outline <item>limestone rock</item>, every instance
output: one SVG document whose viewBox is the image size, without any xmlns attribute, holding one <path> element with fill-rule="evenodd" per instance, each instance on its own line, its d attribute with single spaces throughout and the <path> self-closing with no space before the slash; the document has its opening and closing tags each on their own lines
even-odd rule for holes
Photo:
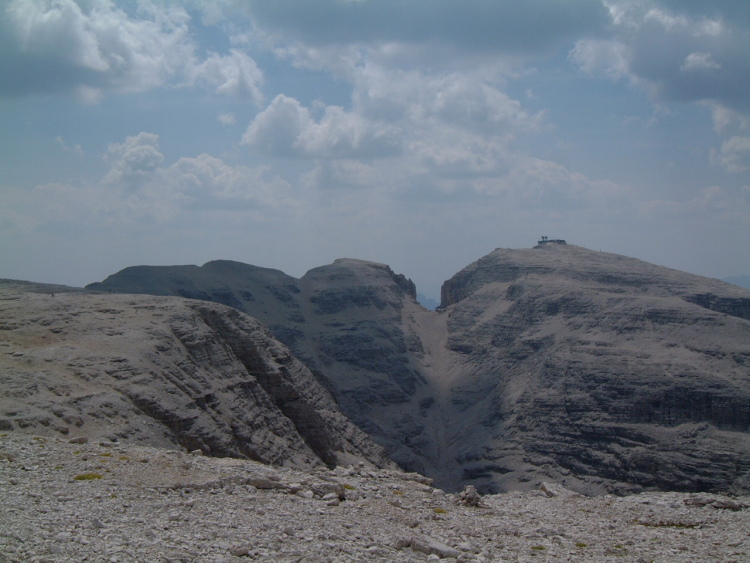
<svg viewBox="0 0 750 563">
<path fill-rule="evenodd" d="M 267 326 L 273 335 L 290 348 L 334 395 L 343 412 L 380 444 L 387 448 L 391 457 L 407 469 L 424 473 L 431 470 L 425 460 L 435 457 L 420 450 L 430 448 L 430 442 L 421 436 L 425 428 L 425 418 L 411 413 L 427 410 L 433 401 L 413 352 L 421 346 L 419 336 L 403 328 L 405 315 L 425 311 L 416 301 L 416 288 L 411 281 L 382 264 L 354 259 L 339 259 L 332 264 L 312 269 L 299 280 L 279 271 L 228 261 L 213 261 L 202 266 L 130 267 L 86 288 L 94 291 L 178 296 L 222 303 L 247 313 Z"/>
<path fill-rule="evenodd" d="M 248 460 L 191 456 L 187 453 L 129 444 L 70 444 L 64 439 L 12 432 L 0 434 L 0 444 L 15 462 L 1 461 L 0 560 L 16 563 L 35 561 L 92 561 L 123 562 L 182 561 L 209 562 L 250 560 L 265 563 L 289 562 L 374 561 L 412 563 L 443 559 L 465 562 L 524 561 L 572 561 L 588 563 L 607 561 L 668 561 L 673 563 L 747 561 L 750 520 L 747 509 L 717 509 L 708 504 L 685 502 L 691 498 L 730 499 L 716 494 L 646 493 L 624 497 L 613 496 L 549 498 L 536 492 L 484 495 L 485 510 L 442 503 L 426 486 L 397 471 L 370 468 L 344 477 L 341 468 L 304 471 L 269 466 Z M 312 487 L 335 482 L 360 492 L 362 496 L 329 506 L 319 498 L 302 498 L 291 492 L 300 485 Z M 284 488 L 259 490 L 245 481 L 263 476 L 280 484 Z M 103 478 L 80 482 L 69 477 L 97 469 Z M 749 497 L 731 498 L 739 506 L 748 506 Z M 403 508 L 391 504 L 396 489 Z"/>
<path fill-rule="evenodd" d="M 467 485 L 464 489 L 458 496 L 457 503 L 461 505 L 475 507 L 484 507 L 481 497 L 476 489 L 473 485 Z"/>
<path fill-rule="evenodd" d="M 381 467 L 390 464 L 383 451 L 345 417 L 314 375 L 255 320 L 224 305 L 174 298 L 56 292 L 55 298 L 45 286 L 12 282 L 0 283 L 0 318 L 5 319 L 0 367 L 3 379 L 0 412 L 17 429 L 42 435 L 77 435 L 69 441 L 81 445 L 92 439 L 109 443 L 132 442 L 201 451 L 216 456 L 239 456 L 274 464 L 310 468 L 364 461 Z"/>
<path fill-rule="evenodd" d="M 557 497 L 568 498 L 577 496 L 581 496 L 579 494 L 554 483 L 544 482 L 540 485 L 539 490 L 542 492 L 548 497 L 553 498 L 559 498 Z"/>
<path fill-rule="evenodd" d="M 344 413 L 385 448 L 404 469 L 429 475 L 438 487 L 459 492 L 469 483 L 483 493 L 511 490 L 534 490 L 547 481 L 581 493 L 630 493 L 651 489 L 740 493 L 750 490 L 750 292 L 737 286 L 624 257 L 567 245 L 545 245 L 529 250 L 498 249 L 470 265 L 444 283 L 440 310 L 428 311 L 414 301 L 414 285 L 382 264 L 346 259 L 312 270 L 298 280 L 277 271 L 227 262 L 213 262 L 200 267 L 126 269 L 96 286 L 97 291 L 175 294 L 226 303 L 258 318 L 302 360 L 335 396 Z"/>
<path fill-rule="evenodd" d="M 463 359 L 454 377 L 451 390 L 457 418 L 460 412 L 466 429 L 453 433 L 465 478 L 482 490 L 502 490 L 551 480 L 579 492 L 633 492 L 647 488 L 693 491 L 746 491 L 750 465 L 750 381 L 746 378 L 750 357 L 749 292 L 731 285 L 631 259 L 572 246 L 550 245 L 524 250 L 499 249 L 471 265 L 443 285 L 443 297 L 448 317 L 448 348 Z"/>
</svg>

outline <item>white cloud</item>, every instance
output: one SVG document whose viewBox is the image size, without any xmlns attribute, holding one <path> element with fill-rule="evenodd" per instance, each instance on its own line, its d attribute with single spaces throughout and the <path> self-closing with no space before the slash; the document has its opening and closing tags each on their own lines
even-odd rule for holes
<svg viewBox="0 0 750 563">
<path fill-rule="evenodd" d="M 611 78 L 616 80 L 629 75 L 629 51 L 626 45 L 616 40 L 606 39 L 592 39 L 590 40 L 579 40 L 571 51 L 569 56 L 581 69 L 590 74 L 597 72 L 602 72 Z"/>
<path fill-rule="evenodd" d="M 58 182 L 45 184 L 29 189 L 2 188 L 5 208 L 0 214 L 0 229 L 31 231 L 52 228 L 71 230 L 108 228 L 114 225 L 131 225 L 143 223 L 166 223 L 212 210 L 255 210 L 260 218 L 271 210 L 285 209 L 292 214 L 300 204 L 290 184 L 267 167 L 252 167 L 230 164 L 207 154 L 182 158 L 168 165 L 160 149 L 158 135 L 143 132 L 109 146 L 105 157 L 111 168 L 99 182 L 76 184 Z"/>
<path fill-rule="evenodd" d="M 723 142 L 721 148 L 712 152 L 712 161 L 726 168 L 729 173 L 738 173 L 750 170 L 750 137 L 744 136 L 733 136 Z"/>
<path fill-rule="evenodd" d="M 229 55 L 223 56 L 213 52 L 205 61 L 195 64 L 187 70 L 188 76 L 188 84 L 203 83 L 215 88 L 215 93 L 233 96 L 239 98 L 248 99 L 260 105 L 264 99 L 261 90 L 263 82 L 263 74 L 253 59 L 244 53 L 236 49 L 231 49 Z"/>
<path fill-rule="evenodd" d="M 235 114 L 231 113 L 220 113 L 217 117 L 217 119 L 221 124 L 229 126 L 230 125 L 235 125 L 237 121 Z"/>
<path fill-rule="evenodd" d="M 164 160 L 164 156 L 159 149 L 159 135 L 142 132 L 135 136 L 127 137 L 124 143 L 113 143 L 108 148 L 106 158 L 112 163 L 111 168 L 104 180 L 104 185 L 125 187 L 129 190 L 136 190 L 142 187 L 145 182 L 149 180 Z"/>
<path fill-rule="evenodd" d="M 64 152 L 71 153 L 75 154 L 79 156 L 84 156 L 84 152 L 80 144 L 72 145 L 68 145 L 62 137 L 63 136 L 56 136 L 55 141 L 61 148 Z"/>
<path fill-rule="evenodd" d="M 242 143 L 263 151 L 284 156 L 292 156 L 298 153 L 297 141 L 302 132 L 313 125 L 313 121 L 308 110 L 302 106 L 298 100 L 279 94 L 267 108 L 257 115 L 242 137 Z"/>
<path fill-rule="evenodd" d="M 733 8 L 730 3 L 699 3 L 664 0 L 607 0 L 614 22 L 611 35 L 605 39 L 587 38 L 580 39 L 571 53 L 571 59 L 588 72 L 601 71 L 613 78 L 628 76 L 632 83 L 645 85 L 656 102 L 687 101 L 710 101 L 745 112 L 750 112 L 750 82 L 745 77 L 750 76 L 750 59 L 740 54 L 750 52 L 750 34 L 747 29 L 747 19 L 735 17 L 743 10 Z"/>
<path fill-rule="evenodd" d="M 358 157 L 371 158 L 389 155 L 398 150 L 398 139 L 393 128 L 369 122 L 353 112 L 347 112 L 337 106 L 326 107 L 323 116 L 317 122 L 308 110 L 298 100 L 279 94 L 264 111 L 257 115 L 243 136 L 242 143 L 254 148 L 276 155 L 319 158 L 349 158 Z"/>
<path fill-rule="evenodd" d="M 705 105 L 711 109 L 715 131 L 724 137 L 722 145 L 711 152 L 711 161 L 734 173 L 747 171 L 745 140 L 750 120 L 750 59 L 744 54 L 750 52 L 750 12 L 738 2 L 683 2 L 675 0 L 607 0 L 614 24 L 611 35 L 604 39 L 585 38 L 578 41 L 569 58 L 587 73 L 601 73 L 615 80 L 626 77 L 630 84 L 642 87 L 648 92 L 658 112 L 671 111 L 667 104 L 693 102 Z"/>
<path fill-rule="evenodd" d="M 0 63 L 4 79 L 0 91 L 10 95 L 40 92 L 61 92 L 77 90 L 89 101 L 95 101 L 101 90 L 142 91 L 155 87 L 177 72 L 191 53 L 187 28 L 187 17 L 184 11 L 152 8 L 144 19 L 132 18 L 109 1 L 91 4 L 72 0 L 38 1 L 11 0 L 5 7 L 2 32 L 5 37 Z"/>
<path fill-rule="evenodd" d="M 695 52 L 688 55 L 681 66 L 681 70 L 688 72 L 695 71 L 707 71 L 720 69 L 721 65 L 715 61 L 710 53 L 704 52 Z"/>
<path fill-rule="evenodd" d="M 230 165 L 219 159 L 207 154 L 202 154 L 193 158 L 182 158 L 172 165 L 159 171 L 154 183 L 161 183 L 169 189 L 189 197 L 192 203 L 201 202 L 201 208 L 224 207 L 226 202 L 247 203 L 259 208 L 275 208 L 295 205 L 290 195 L 291 186 L 267 167 L 252 168 L 240 165 Z"/>
<path fill-rule="evenodd" d="M 739 112 L 728 108 L 720 104 L 714 102 L 708 104 L 711 110 L 715 131 L 721 135 L 730 135 L 743 132 L 750 131 L 750 115 Z"/>
<path fill-rule="evenodd" d="M 573 3 L 553 0 L 527 0 L 523 2 L 488 2 L 484 0 L 465 0 L 461 2 L 450 0 L 387 0 L 352 2 L 341 2 L 337 0 L 322 0 L 301 3 L 294 0 L 274 0 L 273 2 L 251 1 L 249 10 L 258 27 L 285 43 L 300 43 L 312 47 L 324 47 L 334 45 L 417 44 L 450 45 L 454 56 L 469 52 L 513 53 L 517 54 L 546 52 L 573 37 L 601 32 L 609 22 L 609 14 L 600 0 L 579 0 Z"/>
<path fill-rule="evenodd" d="M 236 49 L 225 55 L 213 53 L 203 60 L 196 55 L 196 46 L 190 32 L 190 16 L 179 4 L 140 2 L 134 14 L 129 14 L 110 0 L 91 2 L 84 0 L 10 0 L 0 10 L 0 96 L 19 96 L 42 93 L 73 94 L 86 103 L 98 103 L 106 92 L 142 92 L 170 83 L 192 85 L 199 83 L 207 85 L 219 93 L 260 101 L 261 72 L 249 56 Z"/>
<path fill-rule="evenodd" d="M 326 160 L 318 161 L 313 169 L 303 174 L 300 180 L 301 185 L 307 188 L 320 189 L 324 190 L 340 188 L 370 190 L 386 184 L 382 167 L 356 160 Z"/>
</svg>

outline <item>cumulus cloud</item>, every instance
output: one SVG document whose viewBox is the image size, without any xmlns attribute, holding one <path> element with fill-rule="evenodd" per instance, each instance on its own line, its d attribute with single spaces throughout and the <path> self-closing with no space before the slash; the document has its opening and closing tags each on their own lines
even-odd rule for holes
<svg viewBox="0 0 750 563">
<path fill-rule="evenodd" d="M 231 95 L 240 98 L 249 99 L 258 104 L 262 103 L 263 97 L 261 87 L 263 83 L 263 74 L 253 59 L 244 53 L 236 49 L 231 49 L 228 55 L 220 55 L 214 52 L 205 60 L 195 64 L 187 70 L 189 84 L 203 83 L 215 88 L 215 93 Z"/>
<path fill-rule="evenodd" d="M 242 143 L 266 152 L 283 156 L 293 156 L 301 152 L 297 142 L 302 132 L 313 125 L 313 120 L 309 111 L 296 100 L 280 93 L 264 111 L 257 115 L 246 131 L 242 138 Z"/>
<path fill-rule="evenodd" d="M 251 167 L 228 163 L 207 154 L 182 158 L 168 164 L 159 146 L 159 135 L 143 132 L 109 146 L 105 158 L 111 168 L 100 181 L 78 184 L 55 182 L 21 190 L 3 186 L 3 197 L 8 207 L 0 213 L 0 221 L 5 227 L 27 231 L 54 226 L 98 228 L 116 225 L 169 222 L 192 213 L 213 210 L 257 210 L 261 214 L 284 208 L 294 210 L 298 204 L 292 193 L 291 185 L 267 167 Z"/>
<path fill-rule="evenodd" d="M 745 171 L 747 167 L 745 136 L 750 120 L 750 59 L 746 55 L 750 50 L 750 11 L 742 3 L 663 0 L 605 0 L 614 22 L 608 38 L 581 38 L 570 52 L 570 59 L 588 74 L 601 73 L 614 80 L 625 79 L 632 85 L 643 87 L 660 109 L 671 103 L 697 102 L 711 108 L 715 131 L 724 137 L 722 146 L 711 151 L 711 161 L 733 173 Z"/>
<path fill-rule="evenodd" d="M 111 168 L 104 180 L 104 185 L 117 186 L 123 186 L 132 191 L 141 188 L 153 175 L 164 160 L 164 156 L 159 149 L 159 135 L 142 132 L 137 135 L 127 137 L 124 143 L 113 143 L 108 147 L 106 159 L 112 163 Z"/>
<path fill-rule="evenodd" d="M 721 65 L 714 60 L 711 53 L 701 52 L 694 52 L 685 57 L 684 61 L 680 68 L 681 70 L 689 72 L 694 71 L 707 71 L 720 69 Z"/>
<path fill-rule="evenodd" d="M 262 76 L 253 59 L 234 49 L 227 55 L 211 54 L 203 60 L 196 55 L 196 48 L 190 34 L 190 15 L 177 4 L 160 4 L 139 2 L 137 10 L 131 14 L 120 8 L 111 0 L 92 2 L 81 0 L 10 0 L 0 8 L 0 96 L 19 96 L 42 93 L 76 94 L 83 102 L 97 103 L 106 92 L 142 92 L 171 82 L 191 85 L 199 82 L 213 88 L 217 93 L 249 98 L 259 102 Z"/>
<path fill-rule="evenodd" d="M 602 71 L 613 77 L 628 76 L 633 82 L 645 85 L 657 101 L 710 101 L 745 112 L 750 111 L 750 59 L 741 54 L 750 52 L 747 10 L 738 8 L 739 3 L 723 2 L 678 2 L 663 0 L 607 0 L 614 25 L 610 37 L 603 39 L 581 38 L 570 55 L 586 71 Z"/>
<path fill-rule="evenodd" d="M 408 120 L 410 131 L 421 125 L 437 122 L 482 134 L 503 135 L 512 134 L 520 130 L 532 130 L 538 126 L 543 115 L 532 115 L 523 108 L 522 104 L 505 93 L 502 88 L 503 79 L 485 69 L 433 74 L 420 71 L 407 71 L 374 65 L 365 65 L 355 74 L 353 100 L 355 109 L 368 117 L 386 120 Z"/>
<path fill-rule="evenodd" d="M 191 206 L 199 203 L 202 209 L 216 207 L 222 208 L 239 204 L 248 204 L 257 208 L 275 208 L 294 205 L 291 195 L 291 185 L 274 173 L 269 167 L 262 166 L 255 168 L 239 165 L 231 165 L 206 153 L 193 158 L 182 158 L 159 172 L 157 180 L 167 187 L 190 198 Z"/>
<path fill-rule="evenodd" d="M 220 113 L 217 117 L 217 119 L 221 124 L 229 126 L 230 125 L 235 125 L 237 121 L 235 114 L 231 113 Z"/>
<path fill-rule="evenodd" d="M 84 151 L 80 144 L 70 145 L 64 140 L 62 136 L 56 136 L 55 141 L 61 148 L 63 152 L 71 153 L 75 154 L 79 156 L 84 156 Z"/>
<path fill-rule="evenodd" d="M 242 165 L 231 165 L 206 153 L 193 157 L 184 157 L 169 165 L 164 164 L 165 158 L 159 147 L 159 136 L 152 133 L 142 132 L 137 135 L 129 137 L 122 143 L 110 144 L 105 158 L 111 163 L 111 168 L 101 183 L 101 187 L 121 194 L 121 199 L 138 198 L 142 201 L 170 202 L 176 212 L 185 207 L 200 204 L 201 208 L 223 207 L 229 204 L 249 204 L 259 207 L 274 207 L 289 203 L 289 184 L 266 167 L 253 168 Z"/>
<path fill-rule="evenodd" d="M 621 42 L 609 39 L 590 39 L 577 41 L 574 47 L 569 54 L 571 60 L 578 64 L 581 69 L 590 74 L 602 72 L 609 77 L 616 80 L 628 76 L 629 72 L 630 54 L 628 46 Z"/>
<path fill-rule="evenodd" d="M 264 111 L 257 115 L 244 134 L 242 140 L 243 144 L 275 155 L 320 158 L 352 158 L 356 157 L 371 158 L 386 156 L 398 150 L 398 139 L 393 128 L 369 122 L 353 112 L 347 112 L 337 106 L 327 106 L 324 115 L 316 121 L 309 110 L 296 100 L 280 93 Z"/>
<path fill-rule="evenodd" d="M 499 154 L 506 150 L 508 142 L 519 134 L 540 130 L 545 113 L 530 113 L 516 100 L 507 95 L 501 87 L 502 79 L 477 69 L 436 74 L 422 71 L 389 68 L 367 62 L 352 73 L 352 107 L 346 111 L 343 107 L 314 104 L 310 109 L 294 98 L 281 94 L 249 123 L 241 142 L 254 150 L 278 156 L 319 159 L 386 158 L 413 159 L 411 165 L 426 166 L 443 173 L 472 173 L 494 169 Z"/>
<path fill-rule="evenodd" d="M 744 114 L 734 110 L 729 109 L 722 105 L 717 103 L 709 103 L 712 115 L 715 131 L 722 135 L 731 135 L 743 132 L 750 131 L 750 114 Z"/>
<path fill-rule="evenodd" d="M 120 91 L 142 91 L 163 83 L 166 78 L 176 73 L 181 64 L 191 53 L 187 41 L 187 25 L 185 13 L 178 10 L 154 10 L 149 18 L 133 19 L 109 1 L 94 3 L 77 2 L 73 0 L 37 1 L 11 0 L 4 8 L 0 23 L 2 50 L 0 57 L 0 94 L 19 95 L 41 92 L 67 92 L 79 90 L 90 100 L 95 100 L 98 92 L 109 89 Z"/>
</svg>

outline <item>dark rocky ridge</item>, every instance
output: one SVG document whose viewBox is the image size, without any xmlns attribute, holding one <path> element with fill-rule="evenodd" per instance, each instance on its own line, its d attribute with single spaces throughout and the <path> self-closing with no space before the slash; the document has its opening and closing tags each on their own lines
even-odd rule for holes
<svg viewBox="0 0 750 563">
<path fill-rule="evenodd" d="M 341 407 L 355 423 L 382 444 L 389 446 L 391 455 L 405 467 L 425 471 L 425 466 L 409 447 L 401 447 L 404 433 L 415 434 L 410 415 L 403 413 L 413 409 L 422 396 L 423 379 L 408 349 L 418 338 L 408 342 L 401 325 L 404 307 L 422 308 L 416 303 L 416 289 L 413 283 L 402 275 L 396 274 L 386 265 L 354 259 L 339 259 L 332 264 L 310 270 L 300 280 L 278 271 L 230 261 L 213 261 L 202 266 L 130 267 L 86 288 L 94 291 L 178 296 L 221 303 L 239 309 L 264 323 L 275 337 L 290 347 L 294 352 L 336 396 Z"/>
<path fill-rule="evenodd" d="M 434 477 L 438 485 L 454 491 L 469 482 L 486 491 L 535 488 L 540 481 L 553 479 L 582 492 L 629 492 L 650 488 L 690 491 L 745 491 L 750 485 L 750 292 L 725 283 L 618 256 L 567 245 L 548 245 L 526 250 L 499 249 L 468 266 L 443 285 L 441 311 L 427 311 L 416 303 L 413 284 L 384 265 L 345 259 L 310 271 L 299 281 L 277 271 L 227 262 L 212 262 L 203 267 L 127 269 L 90 288 L 120 292 L 185 295 L 232 304 L 262 321 L 331 387 L 345 413 L 387 449 L 399 465 Z"/>
</svg>

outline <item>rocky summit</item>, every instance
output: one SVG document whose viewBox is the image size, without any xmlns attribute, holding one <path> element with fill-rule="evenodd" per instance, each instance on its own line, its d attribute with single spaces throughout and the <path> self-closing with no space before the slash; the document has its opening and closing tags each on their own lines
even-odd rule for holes
<svg viewBox="0 0 750 563">
<path fill-rule="evenodd" d="M 116 309 L 115 319 L 134 318 L 152 298 L 185 312 L 175 331 L 160 324 L 172 318 L 164 312 L 136 331 L 152 338 L 160 325 L 171 339 L 146 350 L 133 346 L 98 356 L 96 372 L 112 370 L 113 387 L 126 396 L 134 386 L 152 401 L 162 396 L 162 411 L 138 407 L 145 419 L 167 420 L 174 404 L 192 425 L 172 424 L 168 440 L 215 455 L 247 455 L 246 431 L 234 432 L 233 421 L 246 407 L 232 399 L 236 385 L 221 383 L 222 392 L 208 391 L 233 373 L 251 374 L 265 390 L 268 378 L 245 351 L 245 340 L 227 327 L 252 326 L 268 340 L 252 343 L 255 351 L 271 345 L 272 373 L 298 373 L 320 401 L 302 411 L 315 414 L 313 428 L 334 427 L 319 438 L 286 395 L 272 386 L 266 394 L 290 425 L 271 431 L 277 444 L 292 426 L 308 450 L 293 448 L 295 459 L 319 460 L 330 467 L 349 454 L 379 466 L 386 462 L 358 430 L 366 432 L 401 468 L 431 477 L 436 486 L 453 493 L 471 484 L 482 493 L 535 490 L 543 482 L 553 482 L 584 494 L 625 494 L 651 490 L 745 494 L 750 490 L 750 290 L 629 258 L 550 241 L 529 249 L 498 249 L 463 269 L 443 285 L 441 307 L 432 312 L 417 304 L 414 283 L 382 264 L 346 258 L 312 270 L 298 279 L 278 271 L 222 260 L 201 266 L 132 267 L 87 288 L 89 294 L 58 296 L 81 303 L 98 299 L 97 316 Z M 4 425 L 20 429 L 24 412 L 48 413 L 47 432 L 75 428 L 48 414 L 56 402 L 65 402 L 68 415 L 88 402 L 72 403 L 61 394 L 45 392 L 46 408 L 34 410 L 31 399 L 44 385 L 33 386 L 30 374 L 13 397 L 15 416 L 4 406 Z M 26 330 L 39 348 L 33 354 L 16 346 L 4 356 L 17 373 L 46 373 L 73 362 L 56 352 L 42 358 L 43 339 L 57 336 L 43 321 Z M 215 355 L 212 346 L 226 351 L 222 361 L 211 361 L 212 374 L 190 379 L 190 393 L 181 392 L 183 373 L 173 376 L 170 394 L 151 374 L 160 370 L 143 362 L 163 362 L 166 352 L 175 364 Z M 99 345 L 116 349 L 119 336 L 115 327 L 98 330 Z M 139 434 L 130 428 L 113 433 L 120 441 L 141 435 L 159 446 L 162 436 Z M 22 293 L 7 319 L 23 316 L 32 298 Z M 216 396 L 225 401 L 220 424 L 209 423 Z M 89 316 L 67 312 L 65 329 L 89 322 Z M 116 409 L 113 418 L 125 429 L 129 411 Z M 231 308 L 252 316 L 271 331 L 265 334 L 256 322 Z M 269 455 L 266 460 L 279 464 L 286 454 Z M 255 436 L 264 427 L 253 415 Z M 50 296 L 39 294 L 34 299 L 50 302 Z"/>
<path fill-rule="evenodd" d="M 497 250 L 463 270 L 444 284 L 442 292 L 448 349 L 453 370 L 446 377 L 453 408 L 454 431 L 450 439 L 464 479 L 490 490 L 510 488 L 547 477 L 584 492 L 631 492 L 649 488 L 689 491 L 715 490 L 742 491 L 750 487 L 750 293 L 741 288 L 615 255 L 562 245 L 544 245 L 528 250 Z"/>
</svg>

